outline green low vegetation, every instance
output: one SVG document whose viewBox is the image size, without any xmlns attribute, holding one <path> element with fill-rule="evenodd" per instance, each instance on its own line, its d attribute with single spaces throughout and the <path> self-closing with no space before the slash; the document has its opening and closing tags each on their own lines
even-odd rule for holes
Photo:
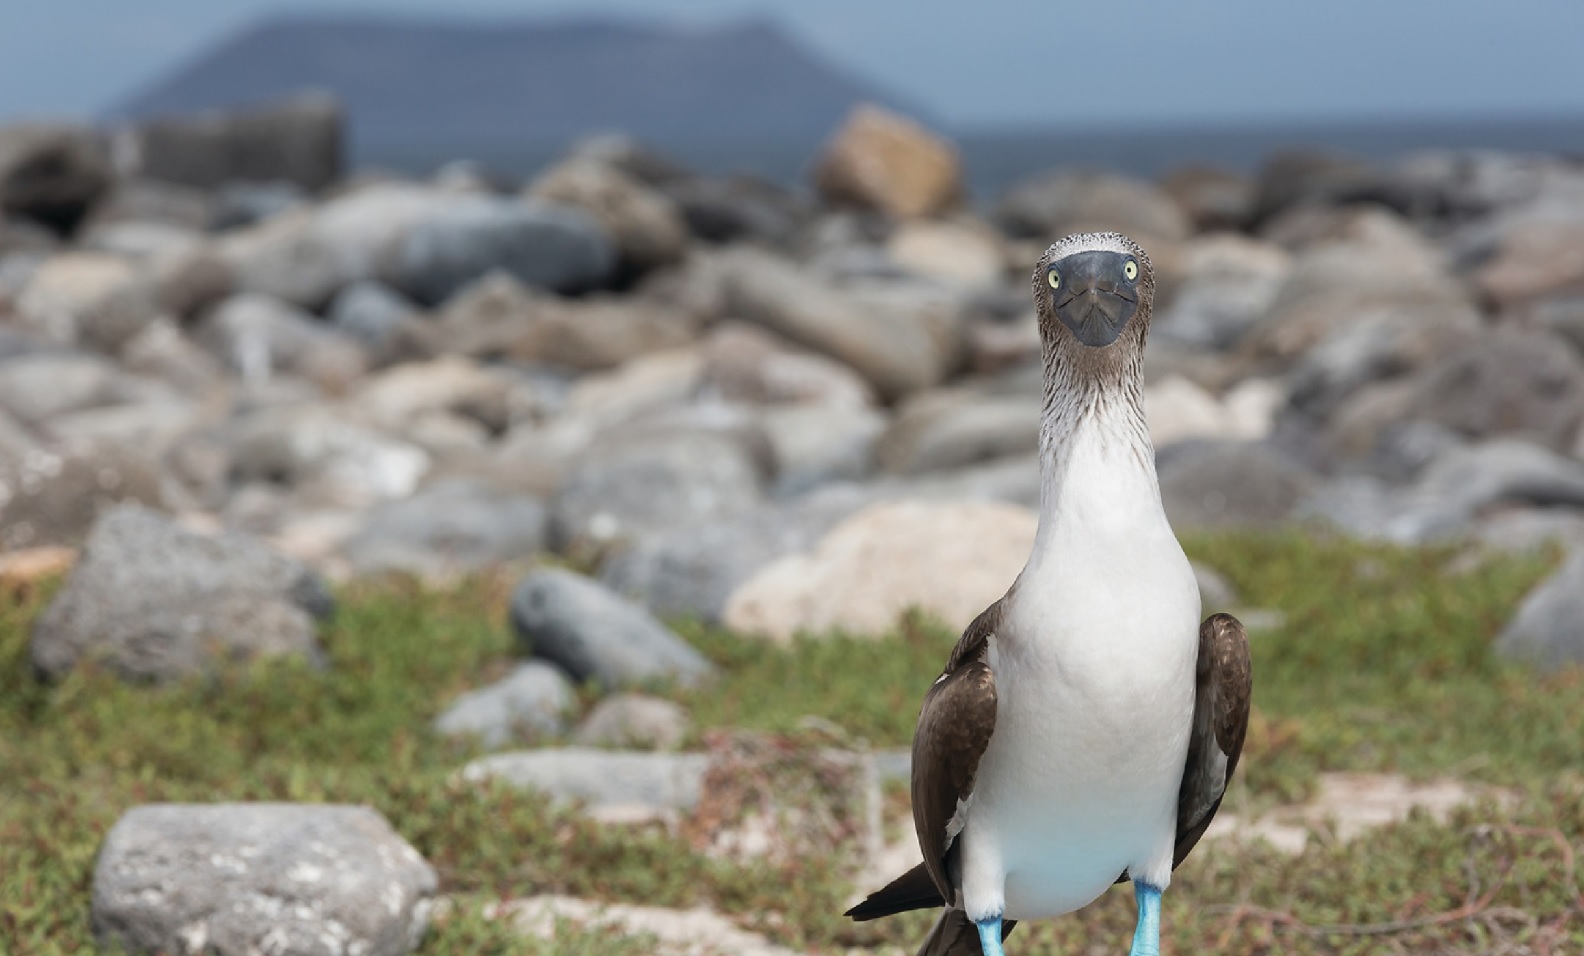
<svg viewBox="0 0 1584 956">
<path fill-rule="evenodd" d="M 433 927 L 422 954 L 646 953 L 647 942 L 571 930 L 552 943 L 525 938 L 482 914 L 488 901 L 548 892 L 659 905 L 710 904 L 787 946 L 821 952 L 894 944 L 911 950 L 928 925 L 924 913 L 860 926 L 839 917 L 853 891 L 850 856 L 826 846 L 797 857 L 744 865 L 710 857 L 685 830 L 599 825 L 529 794 L 457 783 L 453 772 L 469 754 L 429 734 L 430 720 L 458 692 L 504 674 L 511 657 L 503 581 L 482 578 L 442 592 L 397 581 L 349 588 L 324 639 L 333 665 L 324 673 L 280 661 L 171 688 L 132 687 L 86 669 L 53 686 L 35 681 L 27 660 L 28 626 L 48 596 L 32 588 L 0 593 L 0 953 L 56 955 L 91 949 L 88 903 L 94 857 L 105 830 L 130 806 L 151 801 L 291 800 L 370 803 L 430 860 L 456 905 Z M 1584 849 L 1584 672 L 1539 679 L 1496 662 L 1489 645 L 1522 596 L 1555 565 L 1555 556 L 1494 559 L 1462 574 L 1449 571 L 1455 551 L 1382 548 L 1296 536 L 1195 538 L 1189 553 L 1224 572 L 1251 604 L 1281 612 L 1281 624 L 1254 634 L 1257 714 L 1229 811 L 1246 814 L 1309 795 L 1321 770 L 1397 770 L 1415 777 L 1453 776 L 1497 787 L 1505 797 L 1465 808 L 1443 823 L 1422 814 L 1349 844 L 1321 831 L 1298 858 L 1259 845 L 1215 844 L 1194 854 L 1167 896 L 1165 949 L 1170 953 L 1584 952 L 1584 904 L 1575 859 Z M 936 674 L 954 635 L 912 620 L 884 640 L 829 638 L 778 648 L 694 625 L 681 629 L 725 670 L 711 690 L 674 695 L 692 711 L 700 743 L 723 728 L 768 732 L 796 741 L 894 747 L 908 743 L 919 697 Z M 1132 898 L 1123 887 L 1076 916 L 1020 928 L 1008 943 L 1011 953 L 1123 952 L 1132 934 Z"/>
</svg>

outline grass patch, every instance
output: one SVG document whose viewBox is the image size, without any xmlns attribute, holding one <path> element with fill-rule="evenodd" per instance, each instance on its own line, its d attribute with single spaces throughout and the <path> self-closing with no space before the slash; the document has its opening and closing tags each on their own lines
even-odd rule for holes
<svg viewBox="0 0 1584 956">
<path fill-rule="evenodd" d="M 598 933 L 569 933 L 551 943 L 522 938 L 479 912 L 485 900 L 547 892 L 665 905 L 712 904 L 790 946 L 824 950 L 889 942 L 911 948 L 927 926 L 923 915 L 858 927 L 839 918 L 851 890 L 843 857 L 820 849 L 792 862 L 744 866 L 713 859 L 663 828 L 607 828 L 507 788 L 460 786 L 451 777 L 467 753 L 431 735 L 428 723 L 456 693 L 503 674 L 511 661 L 503 582 L 483 578 L 442 593 L 400 583 L 351 588 L 324 640 L 333 666 L 323 673 L 281 662 L 168 688 L 127 687 L 103 672 L 79 671 L 55 686 L 36 683 L 27 660 L 28 628 L 45 595 L 0 595 L 0 934 L 15 954 L 65 954 L 89 950 L 88 897 L 94 856 L 104 832 L 129 806 L 152 801 L 290 800 L 368 803 L 433 862 L 458 905 L 424 943 L 427 954 L 641 952 L 644 945 Z M 1324 840 L 1295 860 L 1260 849 L 1223 846 L 1195 855 L 1166 899 L 1170 951 L 1344 953 L 1404 951 L 1487 952 L 1508 944 L 1577 952 L 1584 943 L 1584 911 L 1575 911 L 1578 877 L 1567 886 L 1564 847 L 1584 855 L 1584 787 L 1559 781 L 1578 766 L 1584 732 L 1584 677 L 1577 672 L 1538 682 L 1495 661 L 1489 645 L 1520 599 L 1554 564 L 1554 558 L 1496 560 L 1465 576 L 1445 573 L 1451 551 L 1393 549 L 1293 536 L 1193 538 L 1188 551 L 1227 574 L 1250 604 L 1282 611 L 1283 626 L 1254 636 L 1258 712 L 1235 801 L 1242 805 L 1303 795 L 1321 769 L 1398 769 L 1416 775 L 1454 774 L 1516 789 L 1522 796 L 1506 809 L 1472 808 L 1445 825 L 1420 818 L 1344 847 Z M 906 746 L 924 689 L 936 675 L 955 635 L 915 620 L 887 640 L 830 639 L 780 648 L 695 626 L 682 629 L 726 672 L 708 691 L 678 694 L 703 732 L 725 728 L 804 733 L 809 717 L 874 746 Z M 1115 892 L 1078 916 L 1019 929 L 1010 948 L 1021 953 L 1121 949 L 1132 933 L 1132 900 Z M 1366 924 L 1414 923 L 1370 936 Z"/>
</svg>

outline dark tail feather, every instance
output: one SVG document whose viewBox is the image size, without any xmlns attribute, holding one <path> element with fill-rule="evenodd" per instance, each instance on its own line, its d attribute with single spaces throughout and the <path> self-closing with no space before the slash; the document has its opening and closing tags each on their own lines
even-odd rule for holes
<svg viewBox="0 0 1584 956">
<path fill-rule="evenodd" d="M 948 909 L 942 915 L 918 951 L 916 956 L 981 956 L 981 945 L 977 928 L 966 916 L 961 909 Z M 1002 937 L 1003 941 L 1009 936 L 1016 924 L 1014 920 L 1005 920 L 1002 925 Z"/>
<path fill-rule="evenodd" d="M 945 906 L 945 902 L 924 864 L 920 863 L 843 914 L 857 921 L 866 921 L 907 911 Z"/>
</svg>

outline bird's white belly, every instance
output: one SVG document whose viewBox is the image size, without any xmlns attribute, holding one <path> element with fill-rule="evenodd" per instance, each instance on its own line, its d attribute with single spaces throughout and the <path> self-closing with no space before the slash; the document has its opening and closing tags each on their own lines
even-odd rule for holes
<svg viewBox="0 0 1584 956">
<path fill-rule="evenodd" d="M 963 897 L 972 916 L 974 896 L 989 898 L 1002 888 L 1007 918 L 1038 918 L 1072 911 L 1094 900 L 1126 870 L 1162 886 L 1169 880 L 1178 794 L 1191 726 L 1199 605 L 1192 573 L 1169 531 L 1160 543 L 1108 552 L 1132 563 L 1122 575 L 1025 575 L 1007 622 L 1008 634 L 995 640 L 991 653 L 999 700 L 996 728 L 981 761 L 972 797 L 963 810 Z"/>
</svg>

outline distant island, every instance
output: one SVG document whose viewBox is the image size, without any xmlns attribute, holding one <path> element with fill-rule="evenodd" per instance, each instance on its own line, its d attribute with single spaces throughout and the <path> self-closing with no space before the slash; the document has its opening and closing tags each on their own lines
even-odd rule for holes
<svg viewBox="0 0 1584 956">
<path fill-rule="evenodd" d="M 917 116 L 922 110 L 820 58 L 774 23 L 758 20 L 698 28 L 640 21 L 605 19 L 500 22 L 411 20 L 376 16 L 292 17 L 267 20 L 232 37 L 107 110 L 110 120 L 141 119 L 254 104 L 309 90 L 329 92 L 342 101 L 349 117 L 352 154 L 362 160 L 417 166 L 463 156 L 484 159 L 559 149 L 580 136 L 615 129 L 655 144 L 693 149 L 702 144 L 751 157 L 755 151 L 808 153 L 860 102 L 878 102 Z"/>
<path fill-rule="evenodd" d="M 1584 116 L 1485 116 L 1133 126 L 1074 130 L 945 128 L 928 110 L 830 60 L 773 21 L 756 20 L 701 26 L 616 17 L 491 21 L 370 15 L 280 16 L 246 28 L 108 107 L 101 118 L 116 123 L 257 105 L 311 90 L 332 94 L 347 118 L 347 157 L 353 167 L 377 166 L 422 174 L 455 159 L 469 159 L 517 177 L 548 166 L 580 137 L 603 132 L 624 132 L 705 173 L 749 171 L 785 183 L 807 182 L 808 163 L 854 105 L 870 101 L 911 116 L 953 137 L 964 160 L 970 193 L 983 199 L 1044 168 L 1080 165 L 1154 178 L 1182 165 L 1209 165 L 1248 173 L 1277 151 L 1300 146 L 1380 161 L 1425 149 L 1493 148 L 1518 152 L 1584 154 Z"/>
</svg>

